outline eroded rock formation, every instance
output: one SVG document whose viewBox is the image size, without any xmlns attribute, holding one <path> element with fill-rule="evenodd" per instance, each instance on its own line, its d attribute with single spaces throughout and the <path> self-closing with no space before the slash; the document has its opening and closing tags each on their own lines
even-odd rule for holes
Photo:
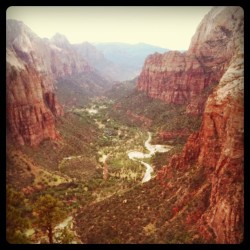
<svg viewBox="0 0 250 250">
<path fill-rule="evenodd" d="M 61 35 L 56 34 L 50 42 L 48 39 L 41 39 L 35 34 L 25 25 L 21 22 L 13 20 L 7 20 L 7 40 L 6 61 L 7 65 L 6 80 L 7 108 L 7 125 L 8 131 L 19 144 L 37 145 L 44 139 L 48 138 L 55 139 L 58 135 L 55 129 L 55 117 L 63 114 L 63 110 L 58 102 L 54 92 L 54 82 L 57 77 L 61 77 L 91 70 L 91 67 L 81 58 L 77 54 L 68 42 L 66 38 Z"/>
<path fill-rule="evenodd" d="M 235 50 L 235 34 L 238 28 L 238 16 L 239 12 L 236 7 L 231 7 L 226 9 L 223 7 L 218 7 L 206 15 L 201 23 L 192 39 L 190 46 L 187 52 L 170 51 L 163 54 L 156 53 L 147 57 L 142 71 L 138 79 L 137 87 L 139 91 L 144 91 L 151 97 L 160 99 L 168 103 L 181 104 L 187 104 L 187 113 L 196 114 L 201 114 L 204 109 L 204 104 L 208 95 L 205 91 L 209 91 L 209 86 L 217 84 L 227 68 Z M 201 95 L 203 93 L 203 99 Z"/>
<path fill-rule="evenodd" d="M 211 191 L 209 199 L 209 205 L 201 217 L 196 223 L 202 236 L 208 241 L 214 240 L 218 243 L 239 243 L 243 241 L 244 219 L 244 176 L 243 172 L 244 150 L 243 142 L 244 132 L 244 124 L 243 120 L 244 110 L 243 102 L 244 86 L 244 76 L 243 72 L 244 66 L 243 29 L 244 24 L 243 19 L 243 9 L 236 7 L 228 7 L 224 8 L 214 8 L 204 19 L 199 27 L 197 32 L 193 39 L 188 53 L 194 53 L 208 59 L 208 47 L 214 53 L 210 55 L 210 59 L 207 64 L 212 70 L 213 66 L 209 62 L 217 61 L 214 67 L 219 68 L 217 78 L 224 71 L 223 76 L 219 79 L 219 83 L 207 100 L 200 130 L 190 136 L 181 154 L 172 158 L 165 170 L 173 169 L 186 172 L 195 167 L 204 168 L 207 184 L 211 184 Z M 215 41 L 207 39 L 213 31 L 217 31 L 220 39 L 226 39 L 227 43 L 223 43 L 223 48 L 217 49 L 217 43 L 202 43 L 202 41 Z M 208 22 L 206 28 L 205 25 L 208 20 L 213 20 L 213 23 Z M 204 56 L 207 50 L 207 57 Z M 215 59 L 211 56 L 215 54 Z"/>
<path fill-rule="evenodd" d="M 47 138 L 56 139 L 58 135 L 55 129 L 55 120 L 54 115 L 57 116 L 63 113 L 62 109 L 55 99 L 52 101 L 46 97 L 54 94 L 49 87 L 51 83 L 49 83 L 50 79 L 42 75 L 30 65 L 28 65 L 21 61 L 15 54 L 15 52 L 8 49 L 7 52 L 7 75 L 6 79 L 7 83 L 6 88 L 7 100 L 7 128 L 11 134 L 12 137 L 20 144 L 38 145 L 43 139 Z M 48 83 L 44 82 L 48 81 Z"/>
</svg>

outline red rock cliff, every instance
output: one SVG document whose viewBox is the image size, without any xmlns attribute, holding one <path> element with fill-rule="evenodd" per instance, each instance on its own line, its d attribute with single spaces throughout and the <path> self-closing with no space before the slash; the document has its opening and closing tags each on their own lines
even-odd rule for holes
<svg viewBox="0 0 250 250">
<path fill-rule="evenodd" d="M 244 176 L 243 171 L 244 149 L 243 143 L 244 131 L 244 124 L 243 120 L 244 108 L 243 104 L 244 84 L 244 76 L 243 72 L 244 66 L 243 31 L 243 10 L 240 8 L 215 8 L 207 15 L 213 17 L 215 25 L 217 20 L 222 20 L 226 23 L 230 23 L 233 17 L 235 27 L 228 31 L 234 39 L 234 50 L 229 52 L 233 55 L 219 83 L 207 100 L 200 130 L 190 136 L 180 156 L 173 156 L 167 168 L 181 169 L 187 171 L 195 165 L 204 168 L 206 174 L 207 182 L 211 184 L 211 190 L 208 207 L 197 223 L 200 233 L 207 241 L 214 240 L 218 243 L 239 243 L 243 241 L 244 219 Z M 228 16 L 229 22 L 224 21 L 224 16 Z M 204 27 L 200 26 L 198 30 L 208 30 Z M 200 44 L 196 42 L 196 48 L 201 48 Z M 195 50 L 192 44 L 191 51 Z M 195 35 L 196 39 L 200 35 Z"/>
<path fill-rule="evenodd" d="M 6 87 L 7 101 L 7 126 L 8 130 L 14 139 L 20 144 L 38 145 L 43 139 L 48 138 L 54 139 L 58 136 L 55 129 L 55 120 L 54 115 L 57 116 L 63 113 L 62 109 L 55 99 L 49 97 L 55 95 L 48 86 L 50 86 L 50 79 L 40 74 L 33 67 L 22 62 L 16 55 L 14 51 L 7 49 L 7 74 L 6 79 L 7 83 Z M 48 81 L 48 83 L 44 82 Z"/>
<path fill-rule="evenodd" d="M 16 141 L 20 144 L 38 145 L 43 139 L 49 138 L 54 139 L 58 136 L 55 127 L 55 117 L 63 114 L 62 108 L 57 101 L 54 91 L 54 80 L 59 77 L 91 70 L 89 66 L 83 59 L 79 57 L 68 42 L 66 38 L 58 34 L 50 41 L 47 39 L 41 39 L 36 35 L 25 25 L 21 22 L 13 20 L 7 20 L 7 45 L 6 60 L 7 64 L 6 81 L 7 107 L 7 123 L 8 131 Z"/>
<path fill-rule="evenodd" d="M 35 34 L 25 25 L 21 22 L 13 20 L 7 20 L 7 55 L 6 53 L 7 69 L 6 83 L 7 89 L 7 119 L 8 129 L 11 135 L 16 139 L 18 143 L 23 144 L 38 145 L 43 139 L 48 138 L 55 139 L 57 135 L 55 128 L 55 116 L 59 116 L 63 114 L 62 108 L 58 102 L 54 93 L 54 81 L 56 78 L 93 70 L 82 57 L 79 57 L 64 35 L 57 34 L 50 40 L 40 38 Z"/>
<path fill-rule="evenodd" d="M 158 53 L 148 56 L 138 80 L 137 89 L 141 91 L 145 91 L 151 97 L 160 99 L 168 103 L 183 104 L 187 104 L 187 113 L 198 114 L 203 112 L 207 94 L 203 98 L 199 95 L 211 84 L 217 84 L 224 73 L 232 56 L 235 49 L 234 38 L 234 34 L 237 28 L 237 7 L 223 8 L 225 7 L 217 7 L 207 14 L 199 26 L 192 40 L 189 50 L 186 52 L 170 51 L 163 54 Z"/>
</svg>

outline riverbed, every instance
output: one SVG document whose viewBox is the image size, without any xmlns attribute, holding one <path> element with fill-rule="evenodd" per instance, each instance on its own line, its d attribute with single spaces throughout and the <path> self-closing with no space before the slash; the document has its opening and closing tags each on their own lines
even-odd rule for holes
<svg viewBox="0 0 250 250">
<path fill-rule="evenodd" d="M 166 145 L 162 145 L 158 144 L 154 145 L 150 143 L 152 139 L 152 133 L 148 131 L 148 137 L 144 144 L 144 147 L 149 151 L 148 153 L 144 153 L 139 151 L 128 151 L 127 154 L 128 156 L 131 160 L 140 162 L 146 169 L 144 176 L 142 180 L 143 183 L 148 181 L 152 178 L 153 168 L 149 163 L 142 161 L 142 159 L 149 159 L 156 153 L 161 153 L 168 152 L 171 148 L 172 150 L 172 146 Z M 90 115 L 94 115 L 98 113 L 99 109 L 94 106 L 89 107 L 91 108 L 85 108 L 84 110 L 88 112 Z M 94 120 L 97 125 L 101 129 L 105 128 L 105 124 L 102 123 L 102 122 L 95 118 Z M 105 163 L 106 160 L 108 155 L 104 154 L 103 154 L 99 160 L 99 162 Z M 76 158 L 81 158 L 81 156 L 68 156 L 70 157 L 66 157 L 62 160 L 70 160 Z M 106 108 L 106 106 L 101 106 L 103 107 L 98 107 L 101 108 Z"/>
<path fill-rule="evenodd" d="M 131 151 L 127 152 L 129 159 L 136 161 L 138 161 L 143 165 L 146 167 L 146 171 L 142 180 L 142 183 L 149 181 L 152 177 L 153 169 L 151 165 L 150 164 L 140 160 L 138 159 L 148 159 L 152 157 L 156 152 L 161 153 L 163 153 L 168 151 L 173 148 L 171 147 L 173 146 L 166 145 L 162 145 L 156 144 L 158 145 L 153 145 L 150 143 L 152 139 L 152 133 L 150 132 L 148 132 L 148 138 L 145 142 L 144 144 L 145 148 L 150 152 L 148 153 L 144 153 L 137 151 Z"/>
</svg>

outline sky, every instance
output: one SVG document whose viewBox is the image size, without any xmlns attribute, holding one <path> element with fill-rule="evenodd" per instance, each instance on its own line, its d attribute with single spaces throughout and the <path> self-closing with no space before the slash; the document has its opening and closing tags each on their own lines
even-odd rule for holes
<svg viewBox="0 0 250 250">
<path fill-rule="evenodd" d="M 70 43 L 80 43 L 87 41 L 91 43 L 108 42 L 123 42 L 133 44 L 142 42 L 174 50 L 187 50 L 194 34 L 201 20 L 209 11 L 213 7 L 209 6 L 202 6 L 198 7 L 194 6 L 180 7 L 167 6 L 143 7 L 139 6 L 125 7 L 109 7 L 105 6 L 101 7 L 92 6 L 64 7 L 30 7 L 24 6 L 22 7 L 8 7 L 6 14 L 6 18 L 22 21 L 35 32 L 38 36 L 50 38 L 57 32 L 66 36 Z"/>
</svg>

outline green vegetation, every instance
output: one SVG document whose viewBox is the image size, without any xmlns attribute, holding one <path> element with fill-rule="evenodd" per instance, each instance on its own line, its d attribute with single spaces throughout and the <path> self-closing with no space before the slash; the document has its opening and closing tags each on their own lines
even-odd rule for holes
<svg viewBox="0 0 250 250">
<path fill-rule="evenodd" d="M 175 173 L 169 181 L 173 184 L 172 187 L 167 189 L 163 186 L 161 186 L 158 180 L 154 179 L 147 183 L 134 186 L 130 189 L 118 195 L 110 197 L 97 203 L 85 206 L 77 217 L 77 229 L 83 243 L 99 243 L 103 244 L 118 243 L 148 243 L 177 244 L 207 242 L 201 238 L 197 238 L 199 228 L 196 228 L 196 223 L 209 205 L 209 198 L 211 190 L 211 186 L 204 180 L 198 184 L 195 189 L 190 190 L 190 184 L 192 185 L 197 176 L 201 175 L 202 173 L 198 166 L 192 166 L 189 172 L 172 170 Z"/>
<path fill-rule="evenodd" d="M 132 95 L 131 94 L 134 90 L 136 85 L 137 79 L 137 78 L 134 79 L 129 81 L 125 81 L 121 83 L 117 83 L 113 85 L 111 89 L 108 91 L 106 91 L 105 95 L 109 98 L 113 100 L 118 101 L 126 96 Z"/>
<path fill-rule="evenodd" d="M 9 184 L 16 188 L 24 187 L 30 184 L 35 180 L 34 176 L 30 170 L 32 165 L 32 161 L 29 157 L 21 155 L 20 152 L 12 150 L 8 150 L 7 154 L 6 155 L 6 162 L 7 172 L 6 172 L 8 183 Z M 22 178 L 19 177 L 22 176 Z"/>
<path fill-rule="evenodd" d="M 57 128 L 59 131 L 61 138 L 57 141 L 52 142 L 48 140 L 43 141 L 37 149 L 26 146 L 22 148 L 23 152 L 33 159 L 34 163 L 43 167 L 50 170 L 58 170 L 59 165 L 62 159 L 74 155 L 95 155 L 95 148 L 94 144 L 93 144 L 98 136 L 98 130 L 94 122 L 88 117 L 80 117 L 76 114 L 68 113 L 63 117 L 59 118 L 57 122 Z"/>
<path fill-rule="evenodd" d="M 100 76 L 94 72 L 83 72 L 79 74 L 75 74 L 72 76 L 65 76 L 57 80 L 55 92 L 58 98 L 60 103 L 65 105 L 66 107 L 70 108 L 74 106 L 78 107 L 89 103 L 90 99 L 95 96 L 99 94 L 100 96 L 111 84 L 105 79 Z"/>
<path fill-rule="evenodd" d="M 156 131 L 164 130 L 169 131 L 174 131 L 179 130 L 186 129 L 190 131 L 196 131 L 200 126 L 201 121 L 201 117 L 193 116 L 186 114 L 185 109 L 185 105 L 167 104 L 160 100 L 155 99 L 148 97 L 145 93 L 135 90 L 131 91 L 127 94 L 126 94 L 118 100 L 117 100 L 116 104 L 120 108 L 113 108 L 110 112 L 110 116 L 120 120 L 127 124 L 131 126 L 133 123 L 129 117 L 126 113 L 129 110 L 138 115 L 146 117 L 152 120 L 152 129 Z M 141 125 L 142 123 L 138 120 L 135 125 Z"/>
<path fill-rule="evenodd" d="M 40 196 L 39 199 L 35 202 L 34 207 L 34 212 L 36 215 L 37 220 L 36 221 L 37 225 L 40 229 L 48 234 L 49 243 L 52 244 L 54 243 L 54 227 L 59 223 L 63 221 L 67 217 L 67 213 L 65 209 L 65 205 L 59 200 L 47 194 L 48 195 Z"/>
<path fill-rule="evenodd" d="M 29 228 L 30 224 L 28 218 L 27 220 L 27 215 L 29 212 L 27 201 L 25 199 L 24 195 L 20 192 L 15 191 L 12 187 L 8 186 L 7 185 L 7 190 L 6 197 L 7 195 L 6 206 L 6 238 L 9 243 L 14 244 L 21 244 L 30 243 L 28 238 L 25 234 L 25 231 Z"/>
<path fill-rule="evenodd" d="M 184 107 L 176 105 L 168 105 L 157 100 L 153 100 L 140 93 L 133 90 L 134 81 L 117 88 L 125 88 L 125 92 L 114 101 L 105 98 L 93 99 L 91 103 L 81 107 L 68 109 L 64 117 L 58 118 L 56 126 L 61 138 L 55 141 L 47 140 L 42 142 L 38 149 L 26 146 L 18 147 L 11 145 L 7 155 L 7 178 L 9 183 L 14 183 L 16 189 L 24 191 L 26 200 L 30 204 L 35 204 L 35 215 L 40 221 L 34 219 L 31 214 L 32 208 L 27 214 L 35 229 L 42 229 L 41 236 L 37 232 L 29 239 L 33 242 L 48 242 L 44 238 L 46 225 L 49 241 L 53 243 L 53 234 L 57 243 L 67 243 L 72 242 L 73 233 L 66 228 L 55 234 L 53 227 L 60 222 L 57 218 L 65 218 L 65 214 L 60 214 L 60 208 L 62 204 L 54 203 L 58 208 L 60 216 L 55 216 L 55 221 L 49 226 L 45 218 L 41 219 L 42 211 L 39 215 L 39 207 L 47 208 L 41 204 L 48 198 L 47 204 L 53 204 L 52 200 L 61 201 L 68 207 L 68 216 L 77 213 L 77 229 L 83 243 L 151 243 L 190 242 L 194 233 L 187 232 L 185 228 L 173 238 L 167 228 L 166 222 L 175 216 L 175 212 L 183 198 L 172 194 L 177 192 L 178 185 L 170 191 L 163 190 L 156 178 L 146 183 L 140 184 L 145 172 L 145 167 L 137 161 L 130 160 L 127 154 L 130 150 L 148 153 L 143 144 L 148 137 L 147 130 L 153 132 L 153 144 L 168 144 L 157 135 L 159 131 L 173 131 L 186 128 L 193 132 L 199 125 L 199 119 L 186 115 Z M 181 137 L 169 142 L 173 148 L 165 153 L 156 153 L 152 158 L 143 160 L 154 166 L 155 173 L 167 164 L 172 155 L 180 153 L 187 137 Z M 205 183 L 205 179 L 194 184 L 203 173 L 193 170 L 185 177 L 179 173 L 175 173 L 172 179 L 166 179 L 167 184 L 180 181 L 176 178 L 184 178 L 180 180 L 191 193 Z M 128 110 L 139 116 L 153 121 L 149 127 L 139 119 L 131 118 Z M 107 178 L 104 178 L 104 169 L 106 169 Z M 21 175 L 26 178 L 17 178 Z M 198 205 L 202 208 L 206 206 Z"/>
<path fill-rule="evenodd" d="M 73 242 L 71 241 L 73 241 L 75 237 L 73 233 L 66 227 L 65 227 L 58 232 L 58 236 L 54 237 L 56 238 L 56 242 L 60 244 L 69 244 Z"/>
</svg>

